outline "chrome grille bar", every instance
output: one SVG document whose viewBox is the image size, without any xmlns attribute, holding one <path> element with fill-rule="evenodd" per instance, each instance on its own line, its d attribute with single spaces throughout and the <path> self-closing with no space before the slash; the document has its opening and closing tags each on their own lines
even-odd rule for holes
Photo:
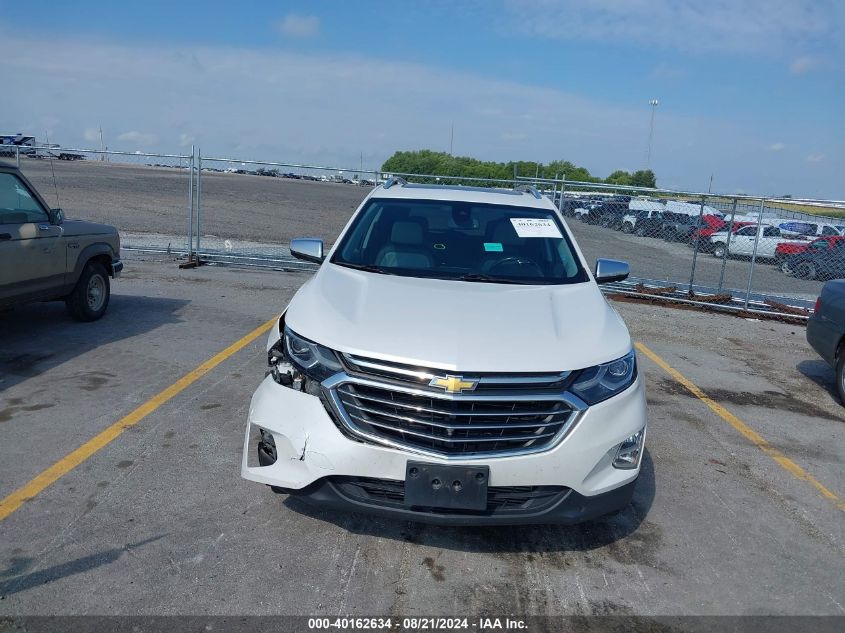
<svg viewBox="0 0 845 633">
<path fill-rule="evenodd" d="M 425 455 L 448 459 L 476 459 L 539 452 L 551 449 L 571 431 L 586 406 L 580 399 L 566 392 L 552 390 L 537 383 L 513 384 L 507 391 L 480 393 L 471 392 L 450 394 L 431 390 L 411 377 L 401 381 L 392 376 L 387 379 L 367 376 L 351 375 L 342 372 L 323 382 L 327 396 L 340 422 L 347 432 L 360 439 Z M 489 376 L 494 383 L 498 377 Z"/>
</svg>

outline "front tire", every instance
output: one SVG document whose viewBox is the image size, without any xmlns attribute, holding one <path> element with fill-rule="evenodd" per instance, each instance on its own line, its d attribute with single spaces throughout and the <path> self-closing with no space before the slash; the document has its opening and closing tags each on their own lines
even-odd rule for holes
<svg viewBox="0 0 845 633">
<path fill-rule="evenodd" d="M 76 285 L 65 300 L 68 311 L 74 319 L 85 322 L 94 321 L 102 317 L 106 310 L 110 299 L 110 285 L 108 273 L 101 263 L 92 260 L 86 264 Z"/>
<path fill-rule="evenodd" d="M 712 252 L 713 256 L 720 259 L 726 256 L 726 245 L 722 243 L 718 243 L 714 245 Z"/>
</svg>

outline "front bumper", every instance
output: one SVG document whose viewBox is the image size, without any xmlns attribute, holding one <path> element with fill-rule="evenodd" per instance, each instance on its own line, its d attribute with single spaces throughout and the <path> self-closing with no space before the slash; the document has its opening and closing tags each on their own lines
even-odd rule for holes
<svg viewBox="0 0 845 633">
<path fill-rule="evenodd" d="M 842 336 L 842 332 L 837 330 L 830 321 L 823 321 L 820 315 L 812 315 L 808 321 L 806 331 L 806 338 L 808 342 L 825 361 L 833 367 L 836 363 L 836 353 Z"/>
<path fill-rule="evenodd" d="M 111 267 L 112 277 L 116 279 L 116 278 L 120 277 L 124 267 L 123 261 L 119 259 L 113 259 L 111 263 Z"/>
<path fill-rule="evenodd" d="M 406 508 L 399 502 L 370 498 L 349 493 L 355 485 L 344 478 L 325 477 L 302 489 L 296 490 L 274 489 L 280 493 L 285 493 L 312 504 L 345 512 L 362 512 L 399 520 L 407 520 L 438 525 L 504 525 L 527 524 L 557 524 L 570 525 L 598 518 L 622 509 L 630 503 L 637 479 L 602 494 L 591 496 L 584 496 L 571 489 L 562 488 L 539 503 L 528 502 L 516 508 L 492 508 L 479 512 L 441 511 L 434 509 L 423 511 Z M 387 482 L 400 489 L 403 482 Z"/>
<path fill-rule="evenodd" d="M 583 412 L 572 430 L 556 446 L 539 453 L 459 460 L 420 455 L 410 450 L 357 441 L 342 433 L 318 398 L 278 385 L 268 375 L 254 394 L 250 407 L 241 468 L 241 476 L 329 506 L 383 514 L 427 522 L 455 524 L 518 523 L 572 523 L 590 519 L 624 507 L 630 499 L 640 469 L 617 469 L 611 464 L 621 441 L 647 427 L 645 394 L 641 376 L 626 391 Z M 345 494 L 337 482 L 350 477 L 403 483 L 408 460 L 455 465 L 459 463 L 490 466 L 490 489 L 504 487 L 559 487 L 562 491 L 555 503 L 539 508 L 530 504 L 521 512 L 475 514 L 416 510 L 370 502 Z M 278 457 L 274 463 L 264 466 L 250 464 L 255 458 L 259 428 L 273 435 Z"/>
</svg>

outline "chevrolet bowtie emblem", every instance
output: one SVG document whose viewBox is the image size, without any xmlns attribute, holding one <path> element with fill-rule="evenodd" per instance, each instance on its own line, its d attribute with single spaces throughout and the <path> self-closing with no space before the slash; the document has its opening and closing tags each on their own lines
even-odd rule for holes
<svg viewBox="0 0 845 633">
<path fill-rule="evenodd" d="M 429 386 L 442 388 L 448 393 L 460 393 L 464 391 L 471 391 L 475 389 L 477 385 L 477 381 L 469 380 L 464 380 L 459 376 L 453 376 L 449 375 L 444 377 L 435 377 L 430 381 Z"/>
</svg>

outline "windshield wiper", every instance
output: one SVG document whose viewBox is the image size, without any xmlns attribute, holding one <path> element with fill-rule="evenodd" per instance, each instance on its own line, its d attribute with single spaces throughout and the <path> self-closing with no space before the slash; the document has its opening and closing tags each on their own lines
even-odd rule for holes
<svg viewBox="0 0 845 633">
<path fill-rule="evenodd" d="M 477 282 L 484 282 L 497 283 L 526 285 L 530 283 L 528 282 L 520 281 L 512 279 L 496 277 L 479 273 L 469 273 L 456 278 L 460 281 Z"/>
<path fill-rule="evenodd" d="M 339 266 L 340 266 L 363 271 L 389 275 L 395 274 L 380 267 L 375 265 L 365 264 L 358 264 L 346 262 L 333 262 Z"/>
</svg>

